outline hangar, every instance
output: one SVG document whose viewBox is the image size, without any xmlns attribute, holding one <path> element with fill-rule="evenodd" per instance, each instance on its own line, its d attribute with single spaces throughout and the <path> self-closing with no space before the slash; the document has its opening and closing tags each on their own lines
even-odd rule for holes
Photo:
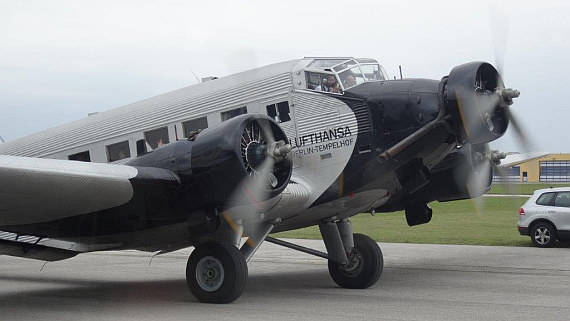
<svg viewBox="0 0 570 321">
<path fill-rule="evenodd" d="M 495 173 L 493 180 L 497 182 L 531 182 L 535 183 L 542 182 L 570 182 L 570 153 L 562 153 L 558 154 L 550 154 L 541 158 L 535 159 L 507 169 L 503 176 L 498 173 Z"/>
</svg>

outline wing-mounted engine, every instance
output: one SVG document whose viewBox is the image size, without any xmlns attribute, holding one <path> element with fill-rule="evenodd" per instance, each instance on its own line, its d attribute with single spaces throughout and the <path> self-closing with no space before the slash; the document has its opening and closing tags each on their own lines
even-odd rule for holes
<svg viewBox="0 0 570 321">
<path fill-rule="evenodd" d="M 478 197 L 484 194 L 491 188 L 493 172 L 493 163 L 490 159 L 493 153 L 489 148 L 487 144 L 481 144 L 477 145 L 465 144 L 454 152 L 450 154 L 436 166 L 432 170 L 430 183 L 412 195 L 413 198 L 422 200 L 429 202 L 436 200 L 440 202 L 465 199 Z"/>
<path fill-rule="evenodd" d="M 192 180 L 200 184 L 203 196 L 208 202 L 220 204 L 226 202 L 234 190 L 244 179 L 261 180 L 260 187 L 266 190 L 264 194 L 271 198 L 281 193 L 288 184 L 292 171 L 292 164 L 290 158 L 286 157 L 290 149 L 287 137 L 278 124 L 269 118 L 261 115 L 248 114 L 234 118 L 223 123 L 219 126 L 205 130 L 196 137 L 192 150 L 191 161 Z M 268 158 L 272 158 L 274 165 L 268 167 L 263 164 Z M 268 170 L 270 173 L 261 173 Z"/>
<path fill-rule="evenodd" d="M 441 162 L 431 169 L 430 181 L 420 189 L 395 201 L 390 205 L 382 209 L 384 211 L 408 210 L 417 207 L 423 211 L 425 204 L 436 200 L 441 202 L 466 199 L 479 197 L 487 192 L 491 187 L 494 165 L 498 164 L 501 158 L 504 158 L 504 154 L 490 150 L 487 144 L 480 144 L 476 145 L 466 144 L 465 145 L 446 156 Z M 420 223 L 426 223 L 429 219 Z"/>
<path fill-rule="evenodd" d="M 454 67 L 448 77 L 445 94 L 445 105 L 447 112 L 452 116 L 453 125 L 460 134 L 461 141 L 472 144 L 480 144 L 489 142 L 499 138 L 504 134 L 509 123 L 508 106 L 513 103 L 513 98 L 518 97 L 520 93 L 516 90 L 506 89 L 500 76 L 496 69 L 490 64 L 482 62 L 473 62 Z"/>
</svg>

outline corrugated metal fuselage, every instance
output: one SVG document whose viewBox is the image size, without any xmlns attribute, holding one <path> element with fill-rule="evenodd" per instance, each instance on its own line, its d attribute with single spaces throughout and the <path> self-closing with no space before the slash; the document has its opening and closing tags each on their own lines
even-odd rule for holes
<svg viewBox="0 0 570 321">
<path fill-rule="evenodd" d="M 274 231 L 288 230 L 316 224 L 329 217 L 342 218 L 383 206 L 395 194 L 406 191 L 406 172 L 412 172 L 419 167 L 432 168 L 456 146 L 452 135 L 444 131 L 436 132 L 420 147 L 410 148 L 395 161 L 379 162 L 378 156 L 437 118 L 442 105 L 439 93 L 440 82 L 429 80 L 408 80 L 367 82 L 348 90 L 342 95 L 305 90 L 295 79 L 295 75 L 307 62 L 303 60 L 295 60 L 265 67 L 192 86 L 88 117 L 81 120 L 0 145 L 0 154 L 34 157 L 66 159 L 70 155 L 88 150 L 94 163 L 108 161 L 106 146 L 128 140 L 131 156 L 137 155 L 136 142 L 145 138 L 144 132 L 167 126 L 170 142 L 183 138 L 183 122 L 205 116 L 210 127 L 222 121 L 221 113 L 237 108 L 246 107 L 248 113 L 268 114 L 267 106 L 288 102 L 291 120 L 279 123 L 292 143 L 293 171 L 290 183 L 266 217 L 283 219 Z M 137 224 L 124 231 L 116 228 L 121 217 L 131 220 L 138 213 L 129 213 L 109 220 L 105 215 L 117 215 L 113 210 L 89 220 L 82 220 L 82 229 L 76 229 L 76 222 L 65 228 L 52 228 L 53 233 L 47 236 L 93 243 L 118 243 L 125 247 L 158 246 L 186 241 L 188 237 L 184 219 L 179 217 L 160 221 L 137 218 Z M 13 227 L 8 230 L 31 234 L 43 230 L 51 223 Z M 61 226 L 61 222 L 51 222 L 52 227 Z"/>
</svg>

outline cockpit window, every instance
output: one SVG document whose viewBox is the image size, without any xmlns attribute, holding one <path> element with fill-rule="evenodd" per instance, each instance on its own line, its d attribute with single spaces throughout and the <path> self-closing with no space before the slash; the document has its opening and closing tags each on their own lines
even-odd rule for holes
<svg viewBox="0 0 570 321">
<path fill-rule="evenodd" d="M 343 93 L 341 88 L 337 77 L 333 74 L 322 73 L 312 72 L 306 72 L 306 76 L 307 88 L 312 90 L 319 91 L 335 93 Z"/>
<path fill-rule="evenodd" d="M 317 58 L 310 62 L 305 68 L 306 88 L 310 90 L 320 91 L 343 94 L 345 90 L 368 81 L 378 81 L 386 79 L 385 72 L 381 66 L 374 59 L 362 58 L 356 59 L 355 58 Z"/>
<path fill-rule="evenodd" d="M 363 64 L 365 65 L 360 65 L 360 67 L 363 73 L 365 78 L 369 81 L 374 80 L 385 80 L 384 76 L 378 64 Z"/>
<path fill-rule="evenodd" d="M 364 82 L 365 82 L 365 80 L 358 66 L 356 66 L 352 68 L 344 71 L 340 73 L 340 77 L 343 83 L 343 85 L 345 90 L 355 86 Z"/>
</svg>

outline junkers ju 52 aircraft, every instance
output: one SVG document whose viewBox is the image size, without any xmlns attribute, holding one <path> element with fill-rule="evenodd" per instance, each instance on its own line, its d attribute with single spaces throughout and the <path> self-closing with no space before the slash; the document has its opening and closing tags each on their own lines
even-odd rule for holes
<svg viewBox="0 0 570 321">
<path fill-rule="evenodd" d="M 488 149 L 487 143 L 503 136 L 512 117 L 509 107 L 520 92 L 505 88 L 497 69 L 485 62 L 473 62 L 458 66 L 440 80 L 416 79 L 390 80 L 375 59 L 333 58 L 307 58 L 284 62 L 208 81 L 127 105 L 0 145 L 0 254 L 50 261 L 60 260 L 91 251 L 134 249 L 162 254 L 194 245 L 185 273 L 191 293 L 202 302 L 229 303 L 241 295 L 248 276 L 247 262 L 265 240 L 328 259 L 331 278 L 345 288 L 366 288 L 376 283 L 383 269 L 383 255 L 377 243 L 367 236 L 353 233 L 349 218 L 357 213 L 404 211 L 409 226 L 428 223 L 433 215 L 428 202 L 457 200 L 478 197 L 490 188 L 492 168 L 506 155 Z M 324 253 L 270 237 L 269 233 L 302 228 L 318 224 L 328 253 Z"/>
</svg>

